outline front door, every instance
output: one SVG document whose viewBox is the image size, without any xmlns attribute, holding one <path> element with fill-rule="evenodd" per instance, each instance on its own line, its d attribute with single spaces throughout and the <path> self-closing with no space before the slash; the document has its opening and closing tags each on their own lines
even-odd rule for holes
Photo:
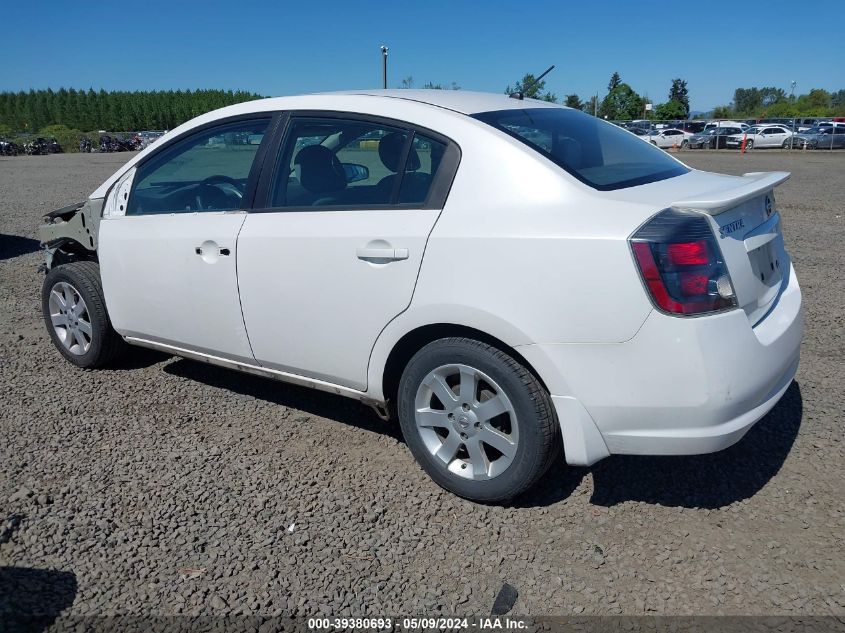
<svg viewBox="0 0 845 633">
<path fill-rule="evenodd" d="M 370 352 L 381 330 L 409 305 L 428 237 L 439 216 L 457 161 L 457 151 L 444 140 L 390 124 L 346 118 L 292 117 L 280 148 L 272 180 L 267 184 L 266 209 L 248 215 L 238 240 L 238 274 L 244 318 L 256 360 L 263 366 L 364 391 Z"/>
<path fill-rule="evenodd" d="M 246 362 L 254 362 L 240 308 L 236 271 L 237 237 L 244 223 L 257 171 L 252 168 L 270 118 L 237 121 L 196 132 L 157 151 L 116 184 L 109 196 L 99 232 L 99 253 L 104 293 L 112 325 L 122 335 Z"/>
</svg>

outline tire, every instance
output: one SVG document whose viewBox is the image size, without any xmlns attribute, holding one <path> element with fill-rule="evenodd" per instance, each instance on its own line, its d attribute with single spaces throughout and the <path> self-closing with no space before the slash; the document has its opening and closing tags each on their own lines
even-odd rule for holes
<svg viewBox="0 0 845 633">
<path fill-rule="evenodd" d="M 466 338 L 445 338 L 430 343 L 416 353 L 405 368 L 399 384 L 398 409 L 401 428 L 407 445 L 420 465 L 439 486 L 464 498 L 483 503 L 499 503 L 508 501 L 526 491 L 540 479 L 558 455 L 561 444 L 558 420 L 549 394 L 533 374 L 511 356 L 485 343 Z"/>
<path fill-rule="evenodd" d="M 77 261 L 55 267 L 47 273 L 42 288 L 42 314 L 50 337 L 59 352 L 71 363 L 81 368 L 90 369 L 102 367 L 114 360 L 126 347 L 125 343 L 112 327 L 105 305 L 98 264 L 90 261 Z"/>
<path fill-rule="evenodd" d="M 685 140 L 682 141 L 680 148 L 685 150 L 689 148 L 689 141 L 685 139 Z"/>
<path fill-rule="evenodd" d="M 754 145 L 754 144 L 753 140 L 747 140 L 746 143 L 745 147 L 746 151 L 751 150 L 753 149 Z"/>
<path fill-rule="evenodd" d="M 782 145 L 782 149 L 790 149 L 790 141 L 791 140 L 787 139 L 783 141 Z"/>
</svg>

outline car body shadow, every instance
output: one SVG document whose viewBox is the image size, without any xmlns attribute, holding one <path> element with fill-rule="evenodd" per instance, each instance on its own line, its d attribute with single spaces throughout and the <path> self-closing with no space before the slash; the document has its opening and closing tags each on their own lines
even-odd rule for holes
<svg viewBox="0 0 845 633">
<path fill-rule="evenodd" d="M 62 612 L 73 604 L 78 590 L 76 576 L 71 572 L 19 567 L 0 567 L 0 630 L 34 633 L 44 631 L 51 627 Z"/>
<path fill-rule="evenodd" d="M 381 420 L 369 407 L 352 399 L 312 389 L 231 370 L 206 363 L 185 359 L 180 359 L 165 366 L 164 371 L 170 374 L 193 380 L 245 396 L 249 396 L 316 416 L 330 419 L 365 430 L 389 436 L 404 443 L 398 425 Z"/>
<path fill-rule="evenodd" d="M 777 474 L 791 450 L 800 427 L 803 411 L 801 391 L 797 382 L 793 382 L 777 405 L 736 444 L 722 451 L 709 454 L 685 456 L 611 456 L 588 468 L 562 466 L 562 458 L 533 490 L 517 500 L 515 505 L 523 507 L 546 506 L 565 500 L 578 486 L 585 474 L 593 473 L 593 491 L 590 501 L 594 505 L 608 507 L 628 501 L 636 501 L 671 507 L 718 509 L 753 496 Z"/>
<path fill-rule="evenodd" d="M 37 240 L 21 236 L 5 234 L 0 234 L 0 261 L 10 259 L 40 250 L 40 244 Z"/>
<path fill-rule="evenodd" d="M 173 356 L 163 352 L 132 345 L 107 366 L 109 370 L 122 371 L 129 371 L 136 370 L 152 366 L 166 361 Z"/>
<path fill-rule="evenodd" d="M 594 487 L 590 503 L 600 506 L 611 506 L 628 501 L 640 501 L 656 505 L 695 508 L 719 508 L 752 497 L 776 475 L 790 452 L 801 424 L 803 406 L 800 386 L 794 381 L 777 405 L 735 445 L 717 453 L 687 456 L 612 456 L 588 468 L 567 466 L 561 454 L 537 486 L 513 501 L 515 507 L 549 506 L 567 499 L 588 473 L 592 473 Z M 398 423 L 384 422 L 366 406 L 347 398 L 237 372 L 187 359 L 180 359 L 165 366 L 165 372 L 243 395 L 249 396 L 391 437 L 404 443 Z"/>
</svg>

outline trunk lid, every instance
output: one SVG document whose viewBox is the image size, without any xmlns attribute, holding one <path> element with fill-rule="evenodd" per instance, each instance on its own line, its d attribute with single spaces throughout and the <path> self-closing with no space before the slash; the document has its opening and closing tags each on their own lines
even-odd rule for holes
<svg viewBox="0 0 845 633">
<path fill-rule="evenodd" d="M 714 232 L 732 281 L 738 304 L 745 312 L 752 327 L 763 319 L 775 302 L 790 268 L 790 260 L 784 246 L 774 189 L 790 177 L 788 172 L 749 173 L 742 176 L 730 176 L 693 170 L 686 175 L 612 193 L 621 198 L 623 194 L 631 201 L 655 206 L 659 209 L 668 207 L 705 214 Z"/>
<path fill-rule="evenodd" d="M 731 278 L 739 306 L 744 310 L 752 327 L 763 319 L 778 296 L 785 276 L 789 270 L 790 260 L 784 246 L 780 219 L 773 188 L 789 179 L 790 174 L 786 172 L 749 173 L 742 176 L 734 187 L 728 187 L 687 197 L 673 202 L 671 206 L 680 210 L 691 210 L 703 212 L 709 216 Z"/>
</svg>

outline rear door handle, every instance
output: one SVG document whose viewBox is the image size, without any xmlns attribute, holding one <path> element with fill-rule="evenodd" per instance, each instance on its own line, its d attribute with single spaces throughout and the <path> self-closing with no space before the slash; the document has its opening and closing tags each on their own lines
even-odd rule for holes
<svg viewBox="0 0 845 633">
<path fill-rule="evenodd" d="M 394 249 L 392 248 L 359 248 L 356 252 L 357 257 L 362 260 L 379 260 L 396 261 L 408 259 L 409 253 L 407 248 Z"/>
</svg>

